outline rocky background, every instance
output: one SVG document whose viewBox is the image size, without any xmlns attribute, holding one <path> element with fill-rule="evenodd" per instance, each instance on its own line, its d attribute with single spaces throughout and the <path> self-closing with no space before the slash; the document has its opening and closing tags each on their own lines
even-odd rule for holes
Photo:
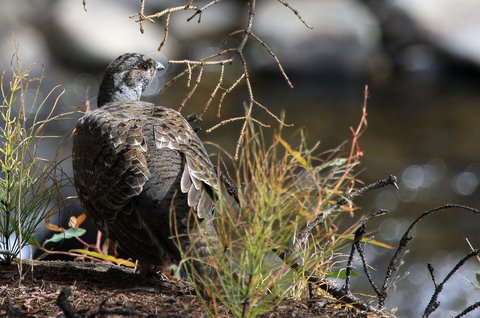
<svg viewBox="0 0 480 318">
<path fill-rule="evenodd" d="M 368 131 L 361 142 L 365 152 L 360 178 L 368 182 L 393 174 L 400 177 L 401 191 L 389 189 L 367 195 L 360 204 L 364 213 L 376 208 L 392 209 L 393 213 L 377 222 L 375 238 L 393 244 L 400 237 L 408 223 L 425 209 L 451 202 L 480 206 L 480 150 L 478 146 L 480 109 L 480 2 L 468 0 L 394 0 L 390 1 L 320 0 L 298 0 L 291 3 L 314 28 L 310 31 L 277 1 L 258 1 L 255 30 L 277 54 L 296 88 L 290 90 L 277 73 L 277 67 L 260 46 L 248 46 L 248 55 L 258 96 L 278 114 L 284 108 L 289 122 L 305 128 L 311 141 L 321 140 L 325 150 L 351 138 L 348 127 L 355 125 L 359 117 L 364 85 L 369 84 L 370 90 Z M 66 94 L 61 98 L 59 111 L 78 111 L 71 119 L 57 123 L 54 129 L 67 136 L 84 109 L 85 98 L 94 105 L 97 88 L 107 63 L 124 52 L 135 51 L 149 54 L 167 65 L 169 59 L 199 58 L 218 46 L 218 40 L 244 20 L 241 11 L 243 1 L 225 1 L 205 12 L 201 23 L 185 21 L 189 14 L 173 16 L 168 42 L 160 53 L 156 50 L 164 34 L 161 24 L 145 23 L 145 34 L 140 34 L 137 23 L 127 17 L 139 11 L 138 1 L 114 0 L 88 0 L 86 13 L 80 0 L 0 0 L 0 69 L 6 71 L 6 80 L 17 45 L 24 66 L 35 64 L 32 73 L 40 74 L 43 65 L 45 72 L 43 95 L 59 83 Z M 417 228 L 416 237 L 402 270 L 411 273 L 400 281 L 389 303 L 391 308 L 398 307 L 398 317 L 417 317 L 427 302 L 433 289 L 426 267 L 427 260 L 436 266 L 440 278 L 470 249 L 464 239 L 468 238 L 475 248 L 480 246 L 477 217 L 456 211 L 432 218 Z M 452 316 L 455 311 L 479 300 L 479 293 L 475 276 L 480 264 L 472 262 L 447 289 L 437 317 Z M 163 83 L 179 71 L 177 67 L 169 66 L 146 97 L 174 108 L 185 92 L 178 89 L 164 96 L 155 95 Z M 239 129 L 233 125 L 211 134 L 202 133 L 201 138 L 219 143 L 231 151 Z M 378 272 L 383 276 L 385 257 L 391 255 L 385 249 L 372 248 L 369 256 Z M 241 112 L 244 96 L 238 94 L 226 101 L 225 109 Z M 178 1 L 152 1 L 147 1 L 147 12 L 153 12 Z M 216 118 L 206 116 L 203 124 L 208 127 L 217 122 Z M 79 213 L 79 207 L 72 202 L 66 213 Z M 41 151 L 47 154 L 57 147 L 54 142 Z M 185 113 L 199 110 L 193 105 L 186 108 Z M 356 280 L 358 290 L 363 288 L 361 277 Z M 65 161 L 65 170 L 71 174 L 70 162 Z M 70 151 L 68 145 L 62 154 L 67 157 Z M 65 195 L 75 195 L 71 188 Z"/>
</svg>

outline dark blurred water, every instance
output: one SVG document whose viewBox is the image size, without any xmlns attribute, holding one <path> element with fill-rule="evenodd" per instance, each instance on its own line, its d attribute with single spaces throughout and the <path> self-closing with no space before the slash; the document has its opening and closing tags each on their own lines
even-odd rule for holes
<svg viewBox="0 0 480 318">
<path fill-rule="evenodd" d="M 349 127 L 357 125 L 361 113 L 364 85 L 369 83 L 368 116 L 368 129 L 360 141 L 364 154 L 361 165 L 358 169 L 360 179 L 367 183 L 386 177 L 391 173 L 399 178 L 400 191 L 391 187 L 368 193 L 357 201 L 361 209 L 357 213 L 356 218 L 380 208 L 391 210 L 389 214 L 370 223 L 368 228 L 378 240 L 395 245 L 410 223 L 425 210 L 448 203 L 458 203 L 480 208 L 480 149 L 478 145 L 480 138 L 480 97 L 477 78 L 453 78 L 443 81 L 413 76 L 399 76 L 388 82 L 380 82 L 364 80 L 352 81 L 293 78 L 295 87 L 291 89 L 278 79 L 274 80 L 266 75 L 255 78 L 255 91 L 262 103 L 269 106 L 274 113 L 286 112 L 286 121 L 295 124 L 294 128 L 286 128 L 284 134 L 287 138 L 300 128 L 305 128 L 310 145 L 320 140 L 322 150 L 332 149 L 351 138 Z M 414 232 L 414 238 L 399 274 L 403 279 L 396 283 L 397 290 L 391 292 L 388 304 L 390 308 L 399 307 L 398 317 L 419 317 L 434 290 L 427 270 L 427 262 L 432 262 L 440 280 L 456 262 L 470 251 L 466 237 L 475 248 L 480 246 L 478 231 L 480 216 L 457 210 L 449 210 L 434 215 L 422 221 Z M 457 274 L 451 284 L 446 285 L 444 299 L 436 317 L 444 317 L 452 315 L 480 298 L 480 294 L 474 286 L 476 272 L 480 270 L 478 261 L 471 260 L 461 274 Z M 219 144 L 232 152 L 240 126 L 233 123 L 210 134 L 201 133 L 202 138 Z M 377 280 L 382 280 L 386 264 L 394 252 L 376 247 L 366 249 Z M 241 115 L 243 111 L 242 101 L 244 97 L 239 93 L 230 98 L 225 105 L 226 115 Z M 356 290 L 374 294 L 366 286 L 366 277 L 354 278 Z M 207 115 L 201 125 L 208 128 L 219 120 Z M 175 102 L 175 94 L 158 98 L 167 105 Z M 183 112 L 199 111 L 200 106 L 194 103 Z M 256 114 L 260 119 L 269 120 L 259 109 Z M 344 224 L 351 224 L 355 220 L 345 217 Z"/>
</svg>

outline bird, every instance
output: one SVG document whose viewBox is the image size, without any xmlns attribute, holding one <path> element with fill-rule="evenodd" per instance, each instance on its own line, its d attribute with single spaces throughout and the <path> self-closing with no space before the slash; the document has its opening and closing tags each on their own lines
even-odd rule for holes
<svg viewBox="0 0 480 318">
<path fill-rule="evenodd" d="M 187 250 L 193 246 L 190 233 L 201 230 L 200 224 L 210 224 L 214 214 L 215 194 L 218 190 L 218 176 L 203 144 L 187 120 L 176 110 L 140 100 L 142 94 L 151 83 L 158 72 L 165 68 L 162 64 L 145 55 L 137 53 L 126 53 L 113 60 L 106 69 L 97 97 L 97 109 L 86 113 L 76 124 L 73 139 L 72 160 L 75 186 L 79 200 L 85 212 L 108 238 L 112 240 L 130 257 L 147 266 L 153 265 L 166 268 L 181 261 L 182 249 Z M 196 246 L 204 255 L 208 254 L 208 244 L 199 239 Z"/>
</svg>

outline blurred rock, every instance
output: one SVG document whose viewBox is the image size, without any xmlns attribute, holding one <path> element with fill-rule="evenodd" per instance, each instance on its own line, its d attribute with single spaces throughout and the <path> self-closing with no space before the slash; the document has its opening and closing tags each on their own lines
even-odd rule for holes
<svg viewBox="0 0 480 318">
<path fill-rule="evenodd" d="M 201 58 L 217 52 L 220 46 L 219 39 L 221 39 L 227 34 L 236 29 L 237 20 L 243 16 L 238 14 L 239 7 L 236 2 L 222 2 L 221 4 L 212 6 L 203 12 L 199 23 L 198 15 L 189 21 L 186 21 L 193 15 L 194 11 L 189 11 L 179 12 L 172 16 L 170 24 L 170 28 L 171 36 L 182 43 L 182 51 L 180 55 L 195 59 Z"/>
<path fill-rule="evenodd" d="M 313 28 L 312 31 L 304 26 L 290 10 L 275 1 L 258 3 L 255 30 L 259 30 L 257 35 L 264 39 L 277 55 L 285 68 L 304 74 L 316 74 L 320 73 L 335 74 L 348 78 L 369 74 L 369 62 L 379 54 L 380 32 L 379 26 L 375 17 L 366 6 L 356 1 L 350 0 L 306 0 L 292 3 L 299 13 Z M 253 52 L 258 67 L 275 70 L 277 67 L 272 59 L 265 58 L 264 48 L 258 44 Z"/>
<path fill-rule="evenodd" d="M 48 63 L 49 59 L 49 54 L 45 39 L 41 31 L 37 29 L 34 25 L 38 20 L 37 12 L 43 12 L 48 4 L 44 1 L 37 1 L 34 3 L 30 3 L 24 0 L 12 1 L 4 0 L 0 0 L 0 70 L 10 70 L 12 63 L 12 58 L 17 49 L 22 61 L 23 67 L 28 67 L 35 63 L 40 65 Z M 32 75 L 38 75 L 42 68 L 36 68 Z"/>
<path fill-rule="evenodd" d="M 67 62 L 94 66 L 105 65 L 105 61 L 109 61 L 126 52 L 136 52 L 143 53 L 164 62 L 175 53 L 175 39 L 170 39 L 160 54 L 157 49 L 163 37 L 163 29 L 159 23 L 144 22 L 145 33 L 141 35 L 138 24 L 128 17 L 139 11 L 139 4 L 124 1 L 108 0 L 101 1 L 88 1 L 87 12 L 85 12 L 80 1 L 58 1 L 52 10 L 53 26 L 50 31 L 50 42 L 56 53 Z"/>
<path fill-rule="evenodd" d="M 396 0 L 390 3 L 394 9 L 409 17 L 422 38 L 433 46 L 450 55 L 458 59 L 480 66 L 480 20 L 479 16 L 480 10 L 480 1 L 462 0 L 439 0 L 435 1 L 421 0 Z"/>
</svg>

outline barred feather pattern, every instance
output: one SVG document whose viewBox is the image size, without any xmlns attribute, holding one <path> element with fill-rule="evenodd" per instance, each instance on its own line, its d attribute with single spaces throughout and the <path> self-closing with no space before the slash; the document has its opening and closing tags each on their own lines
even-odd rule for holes
<svg viewBox="0 0 480 318">
<path fill-rule="evenodd" d="M 88 113 L 77 122 L 73 142 L 73 158 L 74 182 L 82 205 L 86 212 L 102 230 L 133 258 L 149 264 L 166 266 L 173 262 L 179 262 L 180 255 L 173 235 L 179 238 L 184 249 L 190 245 L 186 233 L 198 230 L 193 228 L 197 222 L 192 217 L 192 213 L 201 223 L 209 224 L 213 214 L 214 202 L 213 196 L 217 189 L 217 176 L 214 168 L 202 143 L 189 124 L 177 111 L 150 103 L 141 101 L 109 102 L 97 110 Z M 196 242 L 197 247 L 202 248 L 207 244 L 200 242 Z"/>
</svg>

